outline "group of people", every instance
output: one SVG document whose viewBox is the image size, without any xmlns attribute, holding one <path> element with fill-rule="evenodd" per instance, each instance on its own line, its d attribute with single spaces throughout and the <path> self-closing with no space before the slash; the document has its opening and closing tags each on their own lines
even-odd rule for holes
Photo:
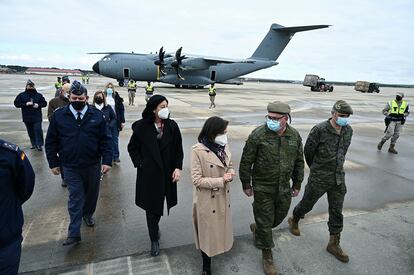
<svg viewBox="0 0 414 275">
<path fill-rule="evenodd" d="M 294 209 L 292 216 L 288 218 L 289 230 L 295 236 L 300 235 L 299 223 L 323 195 L 327 194 L 329 206 L 329 219 L 328 224 L 330 235 L 326 250 L 342 262 L 349 262 L 349 257 L 340 247 L 340 237 L 343 227 L 342 209 L 346 192 L 345 175 L 343 167 L 353 133 L 349 118 L 353 113 L 352 107 L 345 101 L 339 99 L 332 107 L 330 118 L 313 127 L 303 148 L 302 139 L 298 131 L 290 125 L 291 111 L 289 104 L 278 101 L 269 103 L 262 125 L 253 130 L 245 143 L 238 172 L 244 194 L 253 198 L 254 223 L 250 224 L 255 246 L 262 251 L 263 270 L 265 274 L 277 274 L 272 252 L 274 245 L 272 230 L 284 220 L 290 207 L 292 197 L 298 196 L 304 177 L 305 160 L 310 169 L 310 173 L 303 197 Z M 62 245 L 73 245 L 81 242 L 80 227 L 83 220 L 87 226 L 93 227 L 95 222 L 93 218 L 98 198 L 101 173 L 106 173 L 110 170 L 114 160 L 112 140 L 118 136 L 110 130 L 111 121 L 120 115 L 116 111 L 116 94 L 110 82 L 104 91 L 94 93 L 93 104 L 89 106 L 87 90 L 81 83 L 75 81 L 71 85 L 62 87 L 63 96 L 68 98 L 66 105 L 55 110 L 49 118 L 50 124 L 47 132 L 45 150 L 50 169 L 55 176 L 64 172 L 64 178 L 69 190 L 68 208 L 70 219 L 67 238 Z M 132 124 L 133 132 L 127 147 L 132 163 L 137 170 L 135 204 L 146 211 L 146 220 L 151 243 L 150 254 L 155 257 L 160 253 L 160 233 L 159 224 L 166 200 L 168 213 L 177 203 L 177 182 L 181 180 L 184 153 L 181 134 L 178 124 L 170 118 L 169 103 L 166 97 L 154 94 L 148 100 L 141 119 Z M 233 235 L 230 196 L 230 188 L 236 174 L 227 136 L 229 122 L 214 115 L 206 120 L 191 151 L 191 181 L 193 185 L 193 224 L 195 243 L 201 254 L 203 275 L 212 274 L 211 257 L 231 250 L 233 243 Z M 21 213 L 21 205 L 32 193 L 34 181 L 34 174 L 25 154 L 14 145 L 1 141 L 0 149 L 8 152 L 7 156 L 1 154 L 0 159 L 7 158 L 17 166 L 11 169 L 1 166 L 0 176 L 10 178 L 1 194 L 2 198 L 14 197 L 13 199 L 1 200 L 1 209 L 15 209 L 13 213 Z M 12 215 L 7 211 L 3 211 L 9 226 L 13 226 L 13 238 L 0 230 L 1 245 L 7 240 L 8 251 L 20 254 L 22 215 Z M 409 115 L 408 104 L 398 97 L 389 103 L 389 110 L 383 113 L 391 119 L 395 135 L 395 125 L 401 126 L 400 119 Z M 19 106 L 36 110 L 46 106 L 43 96 L 32 97 L 20 95 Z M 25 93 L 33 93 L 34 84 L 28 81 Z M 0 272 L 6 268 L 17 268 L 0 261 Z M 117 129 L 123 128 L 124 119 Z M 6 250 L 1 246 L 0 255 Z M 397 137 L 393 136 L 394 148 Z M 35 145 L 39 144 L 35 137 Z"/>
<path fill-rule="evenodd" d="M 137 84 L 135 80 L 131 79 L 128 82 L 127 87 L 128 91 L 129 105 L 132 106 L 130 105 L 134 106 L 135 97 L 137 89 Z M 146 103 L 153 95 L 155 90 L 153 85 L 149 80 L 145 88 L 145 97 Z"/>
</svg>

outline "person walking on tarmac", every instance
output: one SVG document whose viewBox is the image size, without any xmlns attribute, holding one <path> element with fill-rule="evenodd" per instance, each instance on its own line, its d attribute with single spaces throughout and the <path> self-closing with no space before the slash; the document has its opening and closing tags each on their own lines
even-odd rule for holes
<svg viewBox="0 0 414 275">
<path fill-rule="evenodd" d="M 130 79 L 127 86 L 128 88 L 128 92 L 129 106 L 134 106 L 134 100 L 136 92 L 137 86 L 136 82 L 132 79 Z"/>
<path fill-rule="evenodd" d="M 82 84 L 85 85 L 86 78 L 84 74 L 82 74 L 81 77 Z"/>
<path fill-rule="evenodd" d="M 147 83 L 147 87 L 146 85 L 145 90 L 146 93 L 145 98 L 146 102 L 148 102 L 148 101 L 153 95 L 155 89 L 154 88 L 151 82 L 149 80 Z"/>
<path fill-rule="evenodd" d="M 85 77 L 86 77 L 86 83 L 88 86 L 89 82 L 90 77 L 88 73 L 87 73 Z"/>
<path fill-rule="evenodd" d="M 244 193 L 249 197 L 254 196 L 253 209 L 255 223 L 250 224 L 255 246 L 262 250 L 262 261 L 264 273 L 274 275 L 278 274 L 273 260 L 272 249 L 275 245 L 273 240 L 272 229 L 276 227 L 283 221 L 287 214 L 291 203 L 291 198 L 298 195 L 304 176 L 304 165 L 302 141 L 299 132 L 287 123 L 290 116 L 290 106 L 282 102 L 276 101 L 268 104 L 267 109 L 266 124 L 258 127 L 249 135 L 243 150 L 239 171 Z"/>
<path fill-rule="evenodd" d="M 386 116 L 385 119 L 386 128 L 384 136 L 378 144 L 377 147 L 378 150 L 381 150 L 384 144 L 387 140 L 391 138 L 391 142 L 388 151 L 389 153 L 398 154 L 395 148 L 395 145 L 398 139 L 403 126 L 405 124 L 406 118 L 409 114 L 409 105 L 407 101 L 403 100 L 405 94 L 401 92 L 396 92 L 396 97 L 393 101 L 388 102 L 383 110 L 383 114 Z"/>
<path fill-rule="evenodd" d="M 17 145 L 12 144 L 0 139 L 0 232 L 0 274 L 17 275 L 19 267 L 21 253 L 22 233 L 22 229 L 24 221 L 23 217 L 22 206 L 31 196 L 33 192 L 35 181 L 35 175 L 32 167 L 25 153 L 19 149 Z"/>
<path fill-rule="evenodd" d="M 24 92 L 20 93 L 15 99 L 14 104 L 16 108 L 21 108 L 23 121 L 26 127 L 31 143 L 31 149 L 37 149 L 38 151 L 42 151 L 42 147 L 44 142 L 43 138 L 42 123 L 42 113 L 41 108 L 47 107 L 47 103 L 45 99 L 42 94 L 37 92 L 35 88 L 35 84 L 29 79 L 26 84 L 26 88 Z"/>
<path fill-rule="evenodd" d="M 329 206 L 329 216 L 328 225 L 330 236 L 327 251 L 343 262 L 349 262 L 349 257 L 342 249 L 340 245 L 340 236 L 343 229 L 343 216 L 342 214 L 344 199 L 347 189 L 345 183 L 345 173 L 343 168 L 346 154 L 351 143 L 353 133 L 353 129 L 349 124 L 349 116 L 353 114 L 352 108 L 346 101 L 338 100 L 334 105 L 331 112 L 331 118 L 314 126 L 308 136 L 304 149 L 304 153 L 306 161 L 310 169 L 310 173 L 303 197 L 294 209 L 292 217 L 288 218 L 289 229 L 292 234 L 296 236 L 300 236 L 299 224 L 299 220 L 304 218 L 307 213 L 311 211 L 316 203 L 326 192 Z"/>
<path fill-rule="evenodd" d="M 57 77 L 57 80 L 54 85 L 55 87 L 55 97 L 58 97 L 60 93 L 60 91 L 63 85 L 61 78 L 62 77 Z"/>
<path fill-rule="evenodd" d="M 70 220 L 67 239 L 63 243 L 64 246 L 79 243 L 81 240 L 80 230 L 82 217 L 87 226 L 93 227 L 95 223 L 93 217 L 96 208 L 99 192 L 99 188 L 101 173 L 106 173 L 110 170 L 112 163 L 112 153 L 111 138 L 108 134 L 105 118 L 102 112 L 88 105 L 87 89 L 78 81 L 74 81 L 70 89 L 70 104 L 62 108 L 57 109 L 53 114 L 51 118 L 47 134 L 45 147 L 47 159 L 51 170 L 54 175 L 58 175 L 61 173 L 60 168 L 62 165 L 65 175 L 65 181 L 68 186 L 69 196 L 68 209 Z"/>
<path fill-rule="evenodd" d="M 216 107 L 215 103 L 216 91 L 215 85 L 216 84 L 212 83 L 208 91 L 210 100 L 210 105 L 209 109 L 214 108 Z"/>
</svg>

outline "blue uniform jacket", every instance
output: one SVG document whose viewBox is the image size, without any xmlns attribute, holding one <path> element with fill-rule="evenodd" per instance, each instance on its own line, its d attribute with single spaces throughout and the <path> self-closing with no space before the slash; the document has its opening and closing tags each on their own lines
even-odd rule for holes
<svg viewBox="0 0 414 275">
<path fill-rule="evenodd" d="M 65 166 L 73 168 L 82 167 L 86 167 L 100 163 L 111 166 L 112 164 L 112 142 L 111 137 L 108 132 L 106 122 L 103 113 L 95 108 L 89 106 L 79 127 L 73 114 L 67 106 L 57 109 L 52 115 L 46 138 L 45 146 L 46 154 L 50 168 Z"/>
<path fill-rule="evenodd" d="M 32 196 L 35 180 L 35 175 L 32 167 L 27 157 L 16 145 L 0 140 L 0 225 L 0 249 L 4 248 L 21 238 L 23 222 L 22 204 Z"/>
<path fill-rule="evenodd" d="M 45 99 L 42 94 L 38 93 L 36 90 L 32 91 L 30 91 L 26 90 L 18 95 L 15 99 L 14 103 L 15 107 L 23 109 L 22 110 L 22 116 L 23 122 L 41 122 L 42 120 L 42 113 L 41 108 L 47 107 L 47 103 Z M 36 103 L 40 106 L 37 108 L 32 107 L 34 106 L 26 106 L 27 101 L 28 102 L 32 100 L 34 104 L 35 103 Z"/>
</svg>

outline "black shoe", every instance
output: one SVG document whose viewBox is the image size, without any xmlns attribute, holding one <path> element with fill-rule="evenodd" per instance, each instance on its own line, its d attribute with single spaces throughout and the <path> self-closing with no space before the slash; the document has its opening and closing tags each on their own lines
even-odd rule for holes
<svg viewBox="0 0 414 275">
<path fill-rule="evenodd" d="M 211 275 L 212 274 L 211 271 L 207 271 L 203 270 L 202 273 L 202 275 Z"/>
<path fill-rule="evenodd" d="M 81 239 L 81 237 L 68 237 L 63 243 L 62 245 L 65 246 L 76 244 L 80 243 Z"/>
<path fill-rule="evenodd" d="M 118 158 L 116 158 L 112 161 L 115 163 L 120 163 L 120 159 Z"/>
<path fill-rule="evenodd" d="M 160 253 L 159 245 L 159 241 L 152 241 L 151 244 L 151 253 L 150 251 L 151 256 L 153 256 L 154 257 L 159 255 Z"/>
<path fill-rule="evenodd" d="M 30 149 L 32 149 L 32 150 L 37 148 L 35 147 L 37 146 L 31 146 Z"/>
<path fill-rule="evenodd" d="M 63 179 L 61 185 L 63 187 L 67 187 L 67 185 L 65 181 Z"/>
<path fill-rule="evenodd" d="M 37 151 L 42 151 L 42 146 L 37 146 L 36 149 L 37 147 Z"/>
<path fill-rule="evenodd" d="M 85 223 L 88 227 L 93 227 L 95 225 L 94 220 L 92 217 L 88 217 L 84 216 L 83 219 Z"/>
</svg>

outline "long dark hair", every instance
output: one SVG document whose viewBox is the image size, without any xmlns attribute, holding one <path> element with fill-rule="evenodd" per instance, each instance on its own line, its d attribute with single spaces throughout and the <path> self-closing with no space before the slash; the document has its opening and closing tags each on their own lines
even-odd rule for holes
<svg viewBox="0 0 414 275">
<path fill-rule="evenodd" d="M 223 134 L 228 125 L 229 122 L 217 116 L 213 116 L 213 117 L 208 118 L 205 122 L 201 131 L 198 137 L 198 142 L 203 142 L 203 139 L 207 139 L 208 142 L 213 143 L 216 136 L 220 134 Z"/>
<path fill-rule="evenodd" d="M 155 115 L 153 111 L 154 111 L 161 102 L 166 101 L 168 105 L 168 101 L 167 98 L 161 95 L 153 95 L 148 101 L 145 108 L 142 113 L 142 118 L 145 119 L 153 121 L 155 120 Z"/>
</svg>

